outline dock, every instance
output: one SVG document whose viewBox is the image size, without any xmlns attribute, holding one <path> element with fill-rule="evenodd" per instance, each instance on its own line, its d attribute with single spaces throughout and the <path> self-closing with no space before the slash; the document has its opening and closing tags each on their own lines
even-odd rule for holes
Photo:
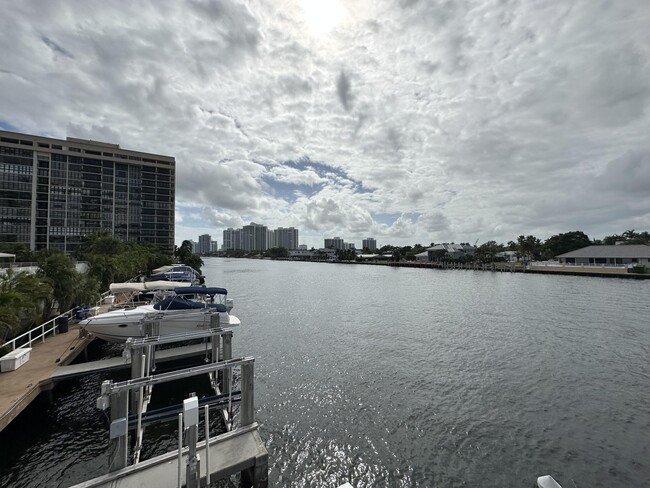
<svg viewBox="0 0 650 488">
<path fill-rule="evenodd" d="M 51 328 L 40 327 L 40 334 L 34 339 L 30 330 L 27 334 L 29 348 L 21 355 L 30 358 L 15 369 L 0 374 L 0 431 L 4 428 L 44 391 L 50 394 L 58 382 L 102 371 L 130 370 L 130 380 L 115 383 L 112 379 L 103 381 L 96 408 L 109 412 L 111 422 L 108 434 L 111 447 L 108 474 L 76 485 L 80 488 L 128 487 L 144 486 L 196 488 L 241 472 L 243 486 L 268 487 L 268 455 L 254 418 L 254 357 L 232 358 L 232 330 L 218 327 L 219 316 L 215 313 L 210 319 L 210 328 L 194 329 L 179 334 L 160 336 L 152 333 L 161 327 L 157 317 L 143 324 L 147 332 L 144 338 L 127 338 L 121 357 L 71 364 L 95 338 L 77 325 L 68 326 L 67 318 L 59 328 L 55 319 Z M 156 384 L 207 374 L 215 395 L 199 399 L 194 392 L 179 405 L 170 405 L 151 411 L 147 410 Z M 178 419 L 178 449 L 141 462 L 140 457 L 146 426 L 156 423 L 168 422 Z M 206 356 L 202 364 L 164 372 L 156 366 L 165 362 L 201 355 Z M 210 437 L 210 409 L 223 418 L 227 431 Z M 204 438 L 199 442 L 199 420 L 202 416 Z M 16 351 L 16 340 L 9 344 Z M 185 345 L 198 340 L 203 342 Z"/>
<path fill-rule="evenodd" d="M 46 337 L 43 342 L 33 344 L 29 361 L 16 370 L 0 373 L 0 432 L 29 405 L 40 393 L 52 390 L 53 384 L 52 377 L 62 366 L 70 364 L 87 346 L 94 338 L 89 336 L 81 337 L 78 325 L 71 325 L 68 333 L 59 333 L 55 335 Z"/>
</svg>

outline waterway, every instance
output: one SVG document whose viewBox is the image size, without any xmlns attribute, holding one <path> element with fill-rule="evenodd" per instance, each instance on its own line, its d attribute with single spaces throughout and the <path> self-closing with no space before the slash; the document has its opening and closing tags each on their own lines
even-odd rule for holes
<svg viewBox="0 0 650 488">
<path fill-rule="evenodd" d="M 203 267 L 208 284 L 227 287 L 243 326 L 234 332 L 234 355 L 254 355 L 256 415 L 269 450 L 270 486 L 334 487 L 348 480 L 354 487 L 532 486 L 538 475 L 551 474 L 565 487 L 623 487 L 650 486 L 650 281 L 453 270 L 439 270 L 210 258 Z M 0 487 L 66 486 L 106 471 L 107 422 L 93 406 L 103 375 L 95 375 L 58 386 L 54 405 L 35 404 L 0 435 Z M 161 452 L 174 444 L 173 426 L 157 428 L 156 439 L 147 446 L 147 456 Z"/>
</svg>

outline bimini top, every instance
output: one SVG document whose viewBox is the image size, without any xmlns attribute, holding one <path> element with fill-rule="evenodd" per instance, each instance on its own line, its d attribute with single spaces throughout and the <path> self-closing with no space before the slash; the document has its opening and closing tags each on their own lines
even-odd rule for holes
<svg viewBox="0 0 650 488">
<path fill-rule="evenodd" d="M 219 294 L 220 295 L 227 295 L 227 291 L 225 288 L 215 287 L 180 287 L 173 290 L 177 295 L 195 295 L 193 294 L 211 295 L 211 296 Z"/>
<path fill-rule="evenodd" d="M 208 308 L 218 312 L 227 312 L 226 306 L 222 304 L 211 304 L 189 300 L 182 296 L 172 296 L 161 301 L 154 305 L 154 309 L 163 311 L 172 310 L 184 310 L 203 309 Z"/>
<path fill-rule="evenodd" d="M 147 282 L 116 283 L 110 283 L 109 289 L 113 293 L 124 293 L 140 291 L 170 290 L 174 290 L 182 286 L 185 287 L 190 287 L 191 283 L 182 284 L 184 283 L 164 281 L 151 281 Z"/>
</svg>

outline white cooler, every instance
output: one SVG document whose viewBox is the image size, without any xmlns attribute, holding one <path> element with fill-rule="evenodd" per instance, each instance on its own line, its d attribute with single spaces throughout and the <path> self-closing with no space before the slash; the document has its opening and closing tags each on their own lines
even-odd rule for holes
<svg viewBox="0 0 650 488">
<path fill-rule="evenodd" d="M 19 348 L 14 350 L 0 358 L 0 371 L 3 372 L 13 371 L 29 361 L 30 357 L 31 348 Z"/>
</svg>

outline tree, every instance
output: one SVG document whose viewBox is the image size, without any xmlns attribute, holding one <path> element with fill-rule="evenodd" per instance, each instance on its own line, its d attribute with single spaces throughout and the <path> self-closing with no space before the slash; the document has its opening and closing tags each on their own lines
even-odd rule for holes
<svg viewBox="0 0 650 488">
<path fill-rule="evenodd" d="M 184 240 L 181 245 L 182 246 L 176 248 L 174 254 L 179 262 L 189 266 L 200 272 L 203 264 L 204 264 L 201 258 L 197 255 L 193 253 L 192 248 L 192 243 L 188 240 Z"/>
<path fill-rule="evenodd" d="M 356 259 L 356 253 L 354 249 L 350 249 L 344 250 L 339 249 L 336 252 L 337 259 L 341 261 L 351 261 Z"/>
<path fill-rule="evenodd" d="M 265 255 L 272 258 L 287 258 L 289 257 L 289 253 L 287 248 L 283 247 L 274 247 L 276 248 L 272 248 L 265 252 Z"/>
<path fill-rule="evenodd" d="M 20 328 L 22 321 L 27 321 L 30 325 L 40 321 L 44 309 L 48 309 L 52 298 L 52 285 L 35 275 L 24 272 L 15 273 L 10 267 L 4 274 L 0 274 L 0 337 L 9 334 L 14 335 Z"/>
<path fill-rule="evenodd" d="M 613 245 L 619 242 L 626 245 L 633 244 L 650 244 L 650 234 L 646 231 L 641 232 L 637 232 L 633 229 L 627 230 L 620 235 L 615 235 L 607 236 L 603 238 L 602 243 L 606 245 Z"/>
<path fill-rule="evenodd" d="M 416 260 L 415 256 L 425 251 L 426 249 L 420 244 L 416 244 L 411 248 L 410 246 L 406 246 L 409 248 L 406 252 L 406 248 L 402 248 L 402 252 L 405 256 L 407 260 Z"/>
<path fill-rule="evenodd" d="M 75 289 L 78 284 L 78 274 L 76 271 L 74 263 L 71 258 L 59 250 L 50 250 L 40 251 L 38 255 L 39 268 L 37 275 L 43 277 L 52 285 L 53 291 L 53 297 L 58 306 L 58 310 L 62 312 L 70 309 L 74 301 Z M 50 303 L 50 309 L 54 307 L 54 303 Z"/>
<path fill-rule="evenodd" d="M 526 236 L 522 235 L 518 237 L 517 244 L 517 249 L 520 254 L 524 259 L 529 260 L 537 260 L 541 258 L 541 254 L 542 246 L 540 239 L 532 235 Z"/>
<path fill-rule="evenodd" d="M 505 250 L 503 245 L 499 244 L 495 241 L 491 240 L 484 243 L 480 245 L 477 249 L 475 253 L 475 257 L 479 260 L 483 262 L 490 263 L 496 261 L 496 254 L 500 252 Z"/>
<path fill-rule="evenodd" d="M 543 248 L 544 258 L 549 259 L 559 255 L 589 246 L 591 242 L 588 236 L 583 231 L 571 231 L 573 232 L 562 233 L 552 236 L 545 241 Z"/>
</svg>

